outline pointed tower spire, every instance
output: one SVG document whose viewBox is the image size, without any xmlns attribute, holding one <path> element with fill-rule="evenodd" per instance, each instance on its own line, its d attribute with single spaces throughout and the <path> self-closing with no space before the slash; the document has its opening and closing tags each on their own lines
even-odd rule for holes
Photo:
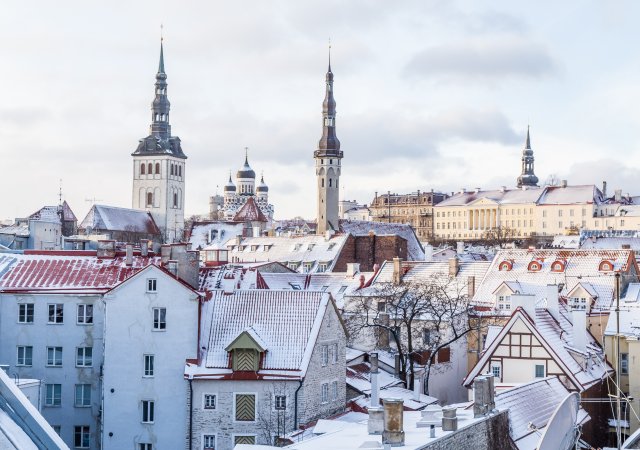
<svg viewBox="0 0 640 450">
<path fill-rule="evenodd" d="M 328 72 L 331 72 L 331 40 L 329 37 L 328 54 Z"/>
<path fill-rule="evenodd" d="M 164 64 L 163 47 L 163 40 L 161 37 L 161 42 L 160 57 L 159 61 L 158 74 L 164 74 L 165 72 Z"/>
<path fill-rule="evenodd" d="M 530 129 L 528 125 L 525 146 L 522 152 L 522 172 L 517 181 L 517 187 L 520 188 L 524 186 L 537 186 L 539 180 L 534 171 L 534 161 L 533 150 L 531 149 L 530 136 Z"/>
</svg>

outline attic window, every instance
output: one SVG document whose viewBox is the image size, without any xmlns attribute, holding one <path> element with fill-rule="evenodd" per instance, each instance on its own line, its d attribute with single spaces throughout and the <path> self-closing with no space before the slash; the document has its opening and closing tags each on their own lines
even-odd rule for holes
<svg viewBox="0 0 640 450">
<path fill-rule="evenodd" d="M 253 349 L 245 349 L 237 348 L 233 350 L 233 370 L 236 371 L 254 371 L 254 372 L 258 370 L 258 352 Z"/>
<path fill-rule="evenodd" d="M 566 262 L 562 260 L 555 260 L 551 266 L 551 271 L 554 272 L 564 272 L 565 270 Z"/>
<path fill-rule="evenodd" d="M 497 297 L 497 306 L 499 310 L 508 311 L 512 310 L 511 309 L 511 300 L 510 296 L 505 296 L 501 295 Z"/>
<path fill-rule="evenodd" d="M 512 270 L 513 266 L 511 261 L 502 261 L 499 265 L 499 271 L 508 271 Z"/>
<path fill-rule="evenodd" d="M 613 271 L 614 267 L 612 262 L 608 260 L 604 260 L 600 262 L 598 270 L 602 272 L 609 272 Z"/>
<path fill-rule="evenodd" d="M 531 261 L 528 266 L 528 271 L 532 272 L 536 272 L 541 270 L 542 269 L 542 265 L 540 261 L 534 260 L 535 261 Z"/>
<path fill-rule="evenodd" d="M 330 243 L 328 246 L 328 250 L 331 250 L 335 247 L 335 243 Z"/>
<path fill-rule="evenodd" d="M 301 286 L 298 284 L 293 283 L 289 283 L 293 290 L 301 290 Z"/>
<path fill-rule="evenodd" d="M 347 287 L 348 286 L 341 286 L 338 292 L 339 293 L 344 293 L 346 291 Z"/>
<path fill-rule="evenodd" d="M 295 251 L 299 251 L 301 249 L 302 245 L 303 244 L 298 244 L 300 243 L 296 244 L 295 243 L 294 250 Z"/>
<path fill-rule="evenodd" d="M 250 249 L 251 249 L 252 252 L 256 252 L 257 251 L 259 246 L 257 245 L 251 245 Z"/>
</svg>

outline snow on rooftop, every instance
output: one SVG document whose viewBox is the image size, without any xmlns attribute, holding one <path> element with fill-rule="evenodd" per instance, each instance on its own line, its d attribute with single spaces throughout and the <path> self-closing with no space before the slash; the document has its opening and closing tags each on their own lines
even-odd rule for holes
<svg viewBox="0 0 640 450">
<path fill-rule="evenodd" d="M 189 242 L 192 250 L 199 250 L 204 248 L 215 249 L 226 249 L 226 245 L 228 241 L 243 233 L 243 223 L 214 221 L 216 222 L 195 222 L 192 226 L 190 233 Z"/>
<path fill-rule="evenodd" d="M 378 235 L 397 235 L 403 238 L 407 241 L 407 259 L 418 261 L 424 260 L 424 250 L 412 227 L 407 224 L 390 223 L 382 222 L 350 220 L 340 220 L 340 230 L 345 233 L 348 233 L 354 236 L 365 236 L 372 232 Z"/>
<path fill-rule="evenodd" d="M 99 230 L 120 231 L 153 234 L 160 234 L 160 231 L 149 212 L 133 209 L 116 207 L 104 205 L 94 205 L 92 207 L 78 227 L 84 230 L 90 228 L 95 231 Z"/>
<path fill-rule="evenodd" d="M 536 202 L 543 192 L 542 188 L 535 187 L 524 189 L 485 190 L 460 192 L 446 199 L 434 206 L 434 208 L 453 206 L 465 206 L 479 201 L 483 199 L 489 200 L 498 204 L 531 204 Z"/>
</svg>

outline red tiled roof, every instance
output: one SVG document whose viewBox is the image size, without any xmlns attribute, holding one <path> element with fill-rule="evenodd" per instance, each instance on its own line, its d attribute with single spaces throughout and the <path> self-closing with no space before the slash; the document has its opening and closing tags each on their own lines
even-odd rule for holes
<svg viewBox="0 0 640 450">
<path fill-rule="evenodd" d="M 268 220 L 259 208 L 251 196 L 247 201 L 234 216 L 233 221 L 238 222 L 247 222 L 252 221 L 267 222 Z"/>
</svg>

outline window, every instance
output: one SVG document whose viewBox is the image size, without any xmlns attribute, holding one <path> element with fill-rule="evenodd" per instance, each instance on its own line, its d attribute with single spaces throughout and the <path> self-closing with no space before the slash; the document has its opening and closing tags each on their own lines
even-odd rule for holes
<svg viewBox="0 0 640 450">
<path fill-rule="evenodd" d="M 321 403 L 328 403 L 329 395 L 329 387 L 328 383 L 324 383 L 323 385 L 322 383 L 321 398 Z"/>
<path fill-rule="evenodd" d="M 142 423 L 153 423 L 154 421 L 154 401 L 148 400 L 144 400 L 140 403 L 142 403 Z"/>
<path fill-rule="evenodd" d="M 31 304 L 19 304 L 19 312 L 18 323 L 34 323 L 34 304 L 30 303 Z"/>
<path fill-rule="evenodd" d="M 215 435 L 203 435 L 203 450 L 215 450 Z"/>
<path fill-rule="evenodd" d="M 338 385 L 337 381 L 333 381 L 331 387 L 332 387 L 331 392 L 331 398 L 333 401 L 337 400 L 338 396 Z"/>
<path fill-rule="evenodd" d="M 144 357 L 144 377 L 153 377 L 154 375 L 154 355 L 152 354 L 145 354 Z"/>
<path fill-rule="evenodd" d="M 428 346 L 430 345 L 431 341 L 431 331 L 432 330 L 424 328 L 426 329 L 423 329 L 423 337 L 422 335 L 423 341 L 423 345 Z"/>
<path fill-rule="evenodd" d="M 155 279 L 147 279 L 147 292 L 157 292 L 157 280 Z"/>
<path fill-rule="evenodd" d="M 148 192 L 146 196 L 146 206 L 148 207 L 153 206 L 153 194 L 152 192 Z"/>
<path fill-rule="evenodd" d="M 173 206 L 174 208 L 178 208 L 178 196 L 177 192 L 174 192 L 173 195 Z"/>
<path fill-rule="evenodd" d="M 502 295 L 498 296 L 498 309 L 501 310 L 507 310 L 507 311 L 511 309 L 511 301 L 510 296 L 505 296 Z"/>
<path fill-rule="evenodd" d="M 92 367 L 92 347 L 77 347 L 76 364 L 77 367 Z"/>
<path fill-rule="evenodd" d="M 75 384 L 75 407 L 91 407 L 91 384 Z"/>
<path fill-rule="evenodd" d="M 501 377 L 501 369 L 500 365 L 494 364 L 492 364 L 491 369 L 491 374 L 499 380 Z"/>
<path fill-rule="evenodd" d="M 17 346 L 17 359 L 16 366 L 32 366 L 32 360 L 33 346 Z"/>
<path fill-rule="evenodd" d="M 620 353 L 620 374 L 623 375 L 628 375 L 629 373 L 628 357 L 628 353 Z"/>
<path fill-rule="evenodd" d="M 328 345 L 322 345 L 321 348 L 321 360 L 322 366 L 326 366 L 328 363 Z"/>
<path fill-rule="evenodd" d="M 216 395 L 214 394 L 204 394 L 204 409 L 215 410 L 216 408 Z"/>
<path fill-rule="evenodd" d="M 166 330 L 166 308 L 153 308 L 153 329 L 157 331 L 158 330 Z"/>
<path fill-rule="evenodd" d="M 155 168 L 155 172 L 156 174 L 160 174 L 160 163 L 156 163 Z"/>
<path fill-rule="evenodd" d="M 53 324 L 59 324 L 63 323 L 63 304 L 48 304 L 48 323 Z"/>
<path fill-rule="evenodd" d="M 328 264 L 326 263 L 320 263 L 318 266 L 318 272 L 326 272 L 327 268 L 328 268 Z"/>
<path fill-rule="evenodd" d="M 338 291 L 339 294 L 344 293 L 346 291 L 347 287 L 348 286 L 341 286 L 339 290 Z"/>
<path fill-rule="evenodd" d="M 77 448 L 89 448 L 90 444 L 90 426 L 74 426 L 74 446 Z"/>
<path fill-rule="evenodd" d="M 77 324 L 93 324 L 93 305 L 87 304 L 79 304 L 77 311 Z"/>
<path fill-rule="evenodd" d="M 46 384 L 45 389 L 46 393 L 45 398 L 45 406 L 54 407 L 61 406 L 61 384 Z"/>
<path fill-rule="evenodd" d="M 61 426 L 59 425 L 52 425 L 52 427 L 58 436 L 60 436 L 61 430 Z"/>
<path fill-rule="evenodd" d="M 47 347 L 47 366 L 56 367 L 62 367 L 62 347 Z"/>
<path fill-rule="evenodd" d="M 535 377 L 538 378 L 544 378 L 545 376 L 545 366 L 542 364 L 536 364 L 535 367 Z"/>
<path fill-rule="evenodd" d="M 178 176 L 181 177 L 182 177 L 182 173 L 181 166 L 180 164 L 178 167 Z"/>
<path fill-rule="evenodd" d="M 140 443 L 138 447 L 138 450 L 153 450 L 153 444 L 149 443 Z"/>
<path fill-rule="evenodd" d="M 377 306 L 378 313 L 379 312 L 385 312 L 386 310 L 386 302 L 384 301 L 378 301 Z"/>
<path fill-rule="evenodd" d="M 235 394 L 235 420 L 245 422 L 251 422 L 255 421 L 255 417 L 256 397 L 254 394 Z"/>
<path fill-rule="evenodd" d="M 278 410 L 285 410 L 286 408 L 286 396 L 282 395 L 276 395 L 275 398 L 275 409 Z"/>
<path fill-rule="evenodd" d="M 140 167 L 140 173 L 141 175 L 145 175 L 146 170 L 144 169 L 146 168 L 145 164 L 142 164 Z"/>
<path fill-rule="evenodd" d="M 338 361 L 338 345 L 339 344 L 335 343 L 331 345 L 332 352 L 331 350 L 332 356 L 332 364 L 336 364 Z"/>
</svg>

